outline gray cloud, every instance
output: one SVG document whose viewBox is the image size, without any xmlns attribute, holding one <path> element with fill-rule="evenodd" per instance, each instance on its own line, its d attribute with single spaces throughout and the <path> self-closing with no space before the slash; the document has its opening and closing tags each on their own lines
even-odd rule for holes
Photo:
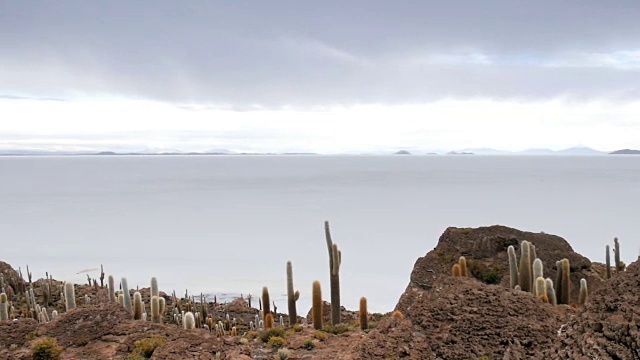
<svg viewBox="0 0 640 360">
<path fill-rule="evenodd" d="M 227 106 L 232 109 L 365 103 L 419 103 L 444 98 L 480 97 L 542 99 L 563 96 L 578 98 L 640 98 L 640 21 L 640 4 L 636 1 L 542 1 L 526 3 L 513 1 L 377 1 L 326 1 L 314 3 L 297 1 L 213 2 L 137 1 L 0 1 L 0 92 L 16 96 L 55 98 L 83 95 L 111 95 L 145 98 L 182 103 L 202 103 Z"/>
</svg>

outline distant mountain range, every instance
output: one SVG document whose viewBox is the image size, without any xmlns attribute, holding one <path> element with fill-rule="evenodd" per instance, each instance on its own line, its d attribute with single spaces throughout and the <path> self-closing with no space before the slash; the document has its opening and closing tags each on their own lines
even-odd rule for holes
<svg viewBox="0 0 640 360">
<path fill-rule="evenodd" d="M 470 148 L 457 151 L 457 153 L 471 153 L 479 155 L 532 155 L 536 156 L 545 155 L 553 155 L 568 156 L 605 155 L 609 153 L 586 147 L 573 147 L 565 149 L 559 150 L 554 150 L 543 148 L 537 148 L 527 149 L 522 151 L 512 152 L 487 148 Z"/>
</svg>

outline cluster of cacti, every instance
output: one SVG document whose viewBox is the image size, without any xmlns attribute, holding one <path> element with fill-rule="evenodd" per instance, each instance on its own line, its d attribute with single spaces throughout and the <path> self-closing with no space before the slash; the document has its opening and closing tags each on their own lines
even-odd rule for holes
<svg viewBox="0 0 640 360">
<path fill-rule="evenodd" d="M 452 270 L 452 276 L 457 277 L 468 277 L 468 269 L 466 259 L 464 256 L 460 256 L 460 257 L 457 263 L 453 265 Z"/>
<path fill-rule="evenodd" d="M 617 273 L 625 271 L 626 265 L 621 261 L 620 254 L 620 245 L 619 240 L 616 236 L 614 239 L 614 260 L 615 262 L 614 267 Z M 611 264 L 610 255 L 610 246 L 606 244 L 605 249 L 606 279 L 610 279 L 612 277 L 611 268 L 612 268 Z"/>
<path fill-rule="evenodd" d="M 518 264 L 514 246 L 509 246 L 507 250 L 509 262 L 510 284 L 510 288 L 532 293 L 539 298 L 554 305 L 561 304 L 570 304 L 570 263 L 568 259 L 563 259 L 556 262 L 556 266 L 557 270 L 555 282 L 550 278 L 544 278 L 542 260 L 536 257 L 535 250 L 535 246 L 527 241 L 522 241 L 520 245 L 521 256 Z M 582 297 L 582 291 L 579 301 L 580 306 L 585 304 L 587 300 L 586 280 L 582 279 L 580 284 L 584 283 L 584 300 Z"/>
</svg>

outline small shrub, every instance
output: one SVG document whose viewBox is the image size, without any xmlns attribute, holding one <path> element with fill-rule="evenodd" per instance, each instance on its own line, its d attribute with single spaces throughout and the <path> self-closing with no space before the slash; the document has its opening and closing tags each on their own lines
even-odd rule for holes
<svg viewBox="0 0 640 360">
<path fill-rule="evenodd" d="M 135 348 L 133 354 L 141 355 L 145 358 L 150 358 L 157 347 L 158 347 L 166 343 L 166 339 L 163 337 L 156 336 L 136 341 L 134 344 Z"/>
<path fill-rule="evenodd" d="M 280 348 L 278 351 L 278 356 L 280 360 L 287 360 L 291 356 L 291 352 L 289 349 L 285 348 Z"/>
<path fill-rule="evenodd" d="M 91 340 L 91 339 L 89 336 L 85 335 L 81 335 L 74 341 L 74 345 L 79 346 L 84 346 L 88 344 Z"/>
<path fill-rule="evenodd" d="M 127 360 L 146 360 L 146 358 L 138 354 L 130 354 L 124 359 Z"/>
<path fill-rule="evenodd" d="M 473 261 L 467 260 L 467 265 L 470 272 L 473 277 L 487 284 L 499 284 L 502 278 L 503 274 L 499 267 L 493 266 L 484 265 L 477 261 Z"/>
<path fill-rule="evenodd" d="M 267 342 L 273 337 L 277 337 L 284 338 L 285 336 L 285 332 L 283 328 L 279 327 L 276 327 L 266 330 L 260 332 L 259 336 L 262 341 L 266 343 Z"/>
<path fill-rule="evenodd" d="M 314 333 L 314 337 L 319 340 L 322 341 L 326 340 L 327 336 L 326 333 L 325 333 L 321 331 L 317 331 Z"/>
<path fill-rule="evenodd" d="M 58 344 L 56 339 L 49 337 L 45 337 L 38 340 L 34 343 L 32 347 L 33 353 L 33 360 L 57 360 L 61 359 L 61 355 L 62 349 Z"/>
<path fill-rule="evenodd" d="M 312 339 L 306 339 L 303 344 L 304 348 L 308 350 L 312 350 L 315 346 Z"/>
<path fill-rule="evenodd" d="M 280 348 L 284 346 L 285 345 L 285 341 L 284 338 L 277 336 L 272 336 L 267 343 L 268 347 L 273 348 Z"/>
<path fill-rule="evenodd" d="M 247 338 L 252 339 L 258 338 L 260 334 L 256 331 L 250 331 L 246 334 Z"/>
<path fill-rule="evenodd" d="M 37 336 L 36 332 L 35 331 L 31 331 L 25 335 L 25 339 L 26 341 L 30 341 L 36 338 Z"/>
<path fill-rule="evenodd" d="M 250 342 L 249 341 L 247 338 L 241 338 L 240 341 L 241 344 L 246 345 Z"/>
<path fill-rule="evenodd" d="M 346 332 L 350 330 L 349 326 L 346 324 L 339 324 L 335 325 L 329 325 L 325 326 L 322 330 L 328 333 L 334 334 L 335 335 L 339 335 Z"/>
<path fill-rule="evenodd" d="M 303 326 L 299 324 L 294 324 L 293 327 L 292 327 L 295 332 L 301 332 L 303 330 Z"/>
</svg>

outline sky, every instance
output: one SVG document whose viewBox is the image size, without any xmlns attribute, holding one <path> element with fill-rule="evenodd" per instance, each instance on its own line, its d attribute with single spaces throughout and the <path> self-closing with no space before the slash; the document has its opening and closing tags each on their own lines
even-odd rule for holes
<svg viewBox="0 0 640 360">
<path fill-rule="evenodd" d="M 0 1 L 0 150 L 23 149 L 78 151 L 206 151 L 224 149 L 236 151 L 349 153 L 394 151 L 400 149 L 429 152 L 488 147 L 510 150 L 587 146 L 605 150 L 640 147 L 640 20 L 640 4 L 637 0 L 609 2 L 591 0 L 522 2 L 518 1 L 226 1 Z"/>
</svg>

